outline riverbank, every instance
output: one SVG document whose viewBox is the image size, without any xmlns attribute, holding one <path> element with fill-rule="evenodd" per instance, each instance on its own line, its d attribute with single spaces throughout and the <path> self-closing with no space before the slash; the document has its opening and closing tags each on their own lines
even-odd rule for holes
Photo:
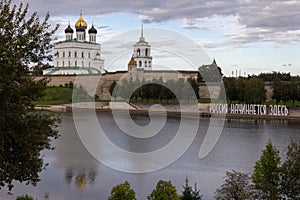
<svg viewBox="0 0 300 200">
<path fill-rule="evenodd" d="M 77 103 L 60 105 L 44 106 L 38 106 L 34 108 L 37 110 L 46 110 L 54 112 L 71 112 L 73 108 L 80 109 L 93 109 L 99 112 L 112 112 L 112 110 L 115 112 L 124 113 L 128 111 L 132 114 L 139 114 L 148 115 L 150 110 L 152 114 L 160 115 L 165 114 L 169 116 L 176 116 L 180 117 L 183 113 L 185 117 L 192 117 L 199 116 L 202 118 L 216 118 L 237 119 L 260 120 L 279 120 L 296 121 L 300 121 L 300 109 L 298 108 L 289 107 L 289 114 L 286 116 L 262 115 L 256 115 L 234 114 L 229 113 L 225 114 L 211 114 L 209 111 L 209 103 L 198 103 L 198 109 L 193 109 L 193 107 L 186 106 L 186 108 L 182 111 L 179 104 L 164 104 L 160 106 L 152 106 L 156 104 L 150 103 L 131 103 L 129 104 L 125 102 L 83 102 L 81 103 Z"/>
</svg>

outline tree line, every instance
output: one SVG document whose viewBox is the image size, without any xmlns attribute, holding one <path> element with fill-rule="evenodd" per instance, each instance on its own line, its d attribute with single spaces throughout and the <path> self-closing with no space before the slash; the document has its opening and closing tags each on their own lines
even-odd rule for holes
<svg viewBox="0 0 300 200">
<path fill-rule="evenodd" d="M 123 79 L 119 85 L 115 80 L 110 86 L 109 91 L 112 97 L 117 98 L 121 98 L 130 101 L 136 100 L 149 101 L 160 102 L 166 99 L 167 103 L 171 101 L 179 102 L 177 101 L 182 99 L 189 100 L 194 100 L 195 98 L 199 99 L 198 90 L 198 84 L 196 79 L 190 78 L 186 80 L 184 78 L 180 78 L 177 80 L 170 80 L 164 81 L 161 77 L 158 79 L 155 78 L 150 81 L 146 81 L 144 78 L 141 82 L 139 79 L 134 80 L 131 78 L 127 79 Z M 131 92 L 132 88 L 138 88 L 135 90 Z"/>
<path fill-rule="evenodd" d="M 272 99 L 276 100 L 277 105 L 281 100 L 285 103 L 292 101 L 294 106 L 294 102 L 300 101 L 300 78 L 297 76 L 292 76 L 288 73 L 271 72 L 273 73 L 262 73 L 256 76 L 240 77 L 237 78 L 233 77 L 223 77 L 223 81 L 224 87 L 220 94 L 222 98 L 226 93 L 226 98 L 228 102 L 234 101 L 258 104 L 265 102 L 266 96 L 265 82 L 270 81 L 273 89 Z"/>
</svg>

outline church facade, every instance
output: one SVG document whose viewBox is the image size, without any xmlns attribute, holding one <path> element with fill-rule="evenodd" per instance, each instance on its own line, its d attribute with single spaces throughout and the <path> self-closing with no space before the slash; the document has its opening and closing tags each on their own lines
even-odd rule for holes
<svg viewBox="0 0 300 200">
<path fill-rule="evenodd" d="M 90 74 L 99 74 L 104 73 L 104 61 L 101 57 L 101 44 L 97 43 L 96 37 L 98 32 L 92 24 L 91 28 L 87 31 L 88 26 L 82 16 L 81 12 L 78 20 L 75 25 L 76 34 L 76 38 L 73 38 L 74 31 L 69 24 L 65 31 L 65 40 L 55 43 L 54 48 L 54 67 L 47 69 L 43 71 L 43 75 L 67 75 Z M 86 32 L 88 32 L 88 42 Z"/>
</svg>

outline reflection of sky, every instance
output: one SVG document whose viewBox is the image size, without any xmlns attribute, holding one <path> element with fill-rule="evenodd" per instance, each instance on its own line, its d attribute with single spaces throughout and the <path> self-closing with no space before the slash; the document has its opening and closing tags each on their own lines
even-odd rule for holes
<svg viewBox="0 0 300 200">
<path fill-rule="evenodd" d="M 50 152 L 44 152 L 45 156 L 45 161 L 51 164 L 41 174 L 41 180 L 36 187 L 17 184 L 14 189 L 14 196 L 6 196 L 4 190 L 0 191 L 0 199 L 14 200 L 17 195 L 28 194 L 42 200 L 45 193 L 49 193 L 49 199 L 62 200 L 68 199 L 77 200 L 86 200 L 107 199 L 113 186 L 128 181 L 136 192 L 138 199 L 146 199 L 146 196 L 152 191 L 159 179 L 170 180 L 177 188 L 178 192 L 180 192 L 186 176 L 190 178 L 191 183 L 197 182 L 205 199 L 212 199 L 214 191 L 222 182 L 222 177 L 225 175 L 226 171 L 233 170 L 250 173 L 255 162 L 261 154 L 261 150 L 269 138 L 273 142 L 280 151 L 282 155 L 289 142 L 291 136 L 299 135 L 300 124 L 277 122 L 258 122 L 233 120 L 226 123 L 219 141 L 213 150 L 206 158 L 199 160 L 197 155 L 207 127 L 208 121 L 200 121 L 200 125 L 199 130 L 194 142 L 185 154 L 178 160 L 166 168 L 152 173 L 142 174 L 131 174 L 119 172 L 106 167 L 91 157 L 80 142 L 75 130 L 72 120 L 71 113 L 64 113 L 62 116 L 63 122 L 60 128 L 62 136 L 54 142 L 55 150 Z M 135 143 L 139 152 L 143 146 L 150 151 L 154 149 L 146 146 L 152 143 L 157 143 L 155 148 L 159 148 L 172 138 L 172 133 L 178 124 L 179 119 L 175 118 L 168 118 L 164 133 L 156 136 L 161 137 L 157 141 L 145 140 L 137 141 L 139 140 L 130 141 L 128 136 L 122 135 L 115 126 L 110 114 L 102 114 L 99 119 L 103 122 L 102 125 L 108 125 L 105 129 L 111 140 L 116 144 L 131 151 L 135 150 Z M 148 124 L 148 118 L 138 115 L 133 118 L 140 124 Z M 90 127 L 86 127 L 87 131 Z"/>
</svg>

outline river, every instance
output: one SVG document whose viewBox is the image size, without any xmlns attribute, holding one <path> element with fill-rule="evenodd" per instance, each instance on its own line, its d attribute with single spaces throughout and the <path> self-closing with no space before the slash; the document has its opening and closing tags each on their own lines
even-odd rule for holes
<svg viewBox="0 0 300 200">
<path fill-rule="evenodd" d="M 61 136 L 56 140 L 52 142 L 55 150 L 42 152 L 45 162 L 49 163 L 49 167 L 40 174 L 41 180 L 36 187 L 16 183 L 13 191 L 14 195 L 8 197 L 5 190 L 0 190 L 0 200 L 5 199 L 14 199 L 19 195 L 28 194 L 40 200 L 44 199 L 45 194 L 48 194 L 48 199 L 52 200 L 63 200 L 67 199 L 78 200 L 102 200 L 107 199 L 113 186 L 122 183 L 127 180 L 135 191 L 138 199 L 146 199 L 160 179 L 169 180 L 176 186 L 178 193 L 181 193 L 185 178 L 188 177 L 192 185 L 196 182 L 201 191 L 204 199 L 213 199 L 214 191 L 221 185 L 226 172 L 233 170 L 247 173 L 251 173 L 255 162 L 259 159 L 262 150 L 268 140 L 271 140 L 283 156 L 290 141 L 291 137 L 300 137 L 300 123 L 282 121 L 229 120 L 225 121 L 222 133 L 217 143 L 211 152 L 203 159 L 198 158 L 199 149 L 204 139 L 209 122 L 208 119 L 200 121 L 198 132 L 192 144 L 184 154 L 176 161 L 167 167 L 150 173 L 125 173 L 107 167 L 95 159 L 85 148 L 78 136 L 74 123 L 72 113 L 61 113 L 62 123 L 59 128 Z M 107 136 L 113 143 L 124 149 L 134 152 L 145 152 L 154 151 L 166 145 L 174 136 L 178 128 L 180 122 L 180 118 L 174 117 L 168 117 L 165 125 L 159 134 L 153 137 L 145 139 L 136 139 L 124 134 L 116 125 L 111 113 L 97 113 L 97 117 Z M 150 120 L 148 116 L 138 115 L 131 116 L 137 124 L 144 125 L 148 124 Z M 86 127 L 87 132 L 90 127 Z"/>
</svg>

